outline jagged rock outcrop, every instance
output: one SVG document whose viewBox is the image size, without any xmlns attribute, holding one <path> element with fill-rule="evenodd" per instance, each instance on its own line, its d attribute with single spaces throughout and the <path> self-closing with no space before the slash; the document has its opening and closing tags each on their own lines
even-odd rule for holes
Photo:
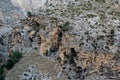
<svg viewBox="0 0 120 80">
<path fill-rule="evenodd" d="M 99 76 L 102 74 L 106 75 L 104 76 L 102 77 L 105 77 L 106 76 L 107 79 L 108 78 L 116 79 L 120 78 L 118 76 L 120 75 L 115 76 L 118 72 L 119 74 L 119 69 L 120 71 L 119 67 L 118 69 L 117 66 L 119 66 L 119 61 L 115 61 L 117 60 L 113 58 L 115 57 L 111 54 L 107 54 L 101 53 L 100 52 L 97 54 L 93 52 L 89 52 L 81 51 L 82 50 L 77 51 L 73 48 L 69 48 L 69 49 L 64 48 L 61 52 L 58 59 L 57 59 L 60 63 L 64 73 L 68 75 L 69 79 L 74 80 L 78 80 L 80 79 L 85 80 L 83 79 L 87 80 L 87 78 L 84 78 L 88 76 L 86 75 L 94 75 L 94 73 L 100 73 L 98 74 Z M 113 72 L 115 71 L 114 75 L 107 76 L 107 75 L 108 74 L 110 73 L 106 71 L 112 71 L 110 72 L 114 71 Z M 113 66 L 114 64 L 114 68 Z M 115 62 L 117 63 L 114 63 Z M 115 66 L 116 65 L 116 68 Z M 110 69 L 107 69 L 108 68 Z"/>
<path fill-rule="evenodd" d="M 16 0 L 11 0 L 12 3 L 16 6 L 21 8 L 23 12 L 31 11 L 29 12 L 31 12 L 36 10 L 40 8 L 41 7 L 43 7 L 46 1 L 47 0 L 20 0 L 22 1 Z"/>
<path fill-rule="evenodd" d="M 0 26 L 2 26 L 6 24 L 9 25 L 11 24 L 12 25 L 19 22 L 16 21 L 18 21 L 22 18 L 27 17 L 27 12 L 29 11 L 35 13 L 36 13 L 40 10 L 37 10 L 41 7 L 43 7 L 46 1 L 47 0 L 0 0 L 1 3 L 0 4 L 1 5 L 0 8 Z"/>
<path fill-rule="evenodd" d="M 61 2 L 56 0 L 51 2 L 47 4 L 46 5 L 45 9 L 41 10 L 38 15 L 30 13 L 31 15 L 24 19 L 21 19 L 20 23 L 14 26 L 14 28 L 4 27 L 3 26 L 0 30 L 0 54 L 7 53 L 7 54 L 12 52 L 13 51 L 18 50 L 21 52 L 26 53 L 24 52 L 29 52 L 33 49 L 36 49 L 41 55 L 46 56 L 55 61 L 56 62 L 57 60 L 61 67 L 62 72 L 68 76 L 68 79 L 75 80 L 87 80 L 93 76 L 95 75 L 99 77 L 102 77 L 102 80 L 105 80 L 106 78 L 115 79 L 115 80 L 119 79 L 120 67 L 119 69 L 120 63 L 119 65 L 120 52 L 119 48 L 120 48 L 120 37 L 119 33 L 120 17 L 119 7 L 118 9 L 119 4 L 114 3 L 107 1 L 109 2 L 102 0 L 93 0 L 93 2 L 90 1 L 92 0 L 85 0 L 73 2 L 70 0 L 70 3 L 65 1 L 66 5 L 62 4 L 58 4 L 57 2 Z M 39 4 L 40 0 L 35 0 L 35 3 L 32 4 L 34 5 L 30 5 L 32 1 L 34 0 L 29 0 L 30 2 L 27 3 L 29 4 L 24 3 L 24 4 L 19 1 L 12 0 L 13 3 L 19 4 L 17 8 L 20 7 L 24 10 L 20 10 L 20 15 L 22 11 L 25 12 L 34 10 L 31 7 L 33 6 L 34 9 L 38 9 L 39 5 L 35 6 L 36 5 L 34 4 Z M 9 20 L 8 17 L 4 17 L 2 12 L 1 11 L 0 16 L 0 17 L 3 22 L 0 23 L 0 24 L 6 22 L 3 20 Z M 11 19 L 14 16 L 17 20 L 18 18 L 18 14 L 17 14 L 13 16 L 9 15 Z M 115 6 L 111 6 L 107 3 L 111 3 Z M 52 2 L 56 2 L 53 5 Z M 14 7 L 17 13 L 15 5 Z M 3 2 L 5 3 L 7 1 L 6 0 Z M 28 1 L 28 0 L 24 0 L 25 2 Z M 4 13 L 7 9 L 6 8 L 5 11 L 3 10 Z M 115 75 L 110 75 L 113 74 Z"/>
<path fill-rule="evenodd" d="M 46 53 L 44 54 L 51 56 L 49 55 L 53 55 L 54 52 L 58 50 L 61 43 L 62 36 L 62 32 L 60 28 L 56 27 L 56 29 L 55 27 L 51 33 L 50 31 L 51 36 L 48 37 L 50 38 L 46 38 L 40 34 L 41 39 L 40 50 L 41 55 L 42 54 Z"/>
</svg>

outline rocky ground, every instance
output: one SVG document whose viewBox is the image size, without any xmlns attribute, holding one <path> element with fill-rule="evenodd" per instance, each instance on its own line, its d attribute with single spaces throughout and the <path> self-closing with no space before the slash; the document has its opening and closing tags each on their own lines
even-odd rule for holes
<svg viewBox="0 0 120 80">
<path fill-rule="evenodd" d="M 53 0 L 54 1 L 48 1 L 45 6 L 41 8 L 37 14 L 33 14 L 29 12 L 28 17 L 19 20 L 17 24 L 13 26 L 9 25 L 10 26 L 1 25 L 0 30 L 0 53 L 3 59 L 6 60 L 7 56 L 12 52 L 17 50 L 23 53 L 26 53 L 22 60 L 15 65 L 7 74 L 5 80 L 19 80 L 17 79 L 24 80 L 34 80 L 32 79 L 39 80 L 119 80 L 120 76 L 120 28 L 120 6 L 119 2 L 117 2 L 106 0 L 77 0 L 69 2 Z M 2 22 L 4 20 L 1 18 Z M 58 66 L 56 69 L 56 65 Z M 42 78 L 45 77 L 46 79 Z"/>
<path fill-rule="evenodd" d="M 31 53 L 26 53 L 21 60 L 21 61 L 16 64 L 13 68 L 13 69 L 10 70 L 7 74 L 5 78 L 5 80 L 65 80 L 65 76 L 62 76 L 60 73 L 60 67 L 56 63 L 49 60 L 45 58 L 44 58 L 39 54 L 38 53 L 36 50 L 32 50 Z"/>
</svg>

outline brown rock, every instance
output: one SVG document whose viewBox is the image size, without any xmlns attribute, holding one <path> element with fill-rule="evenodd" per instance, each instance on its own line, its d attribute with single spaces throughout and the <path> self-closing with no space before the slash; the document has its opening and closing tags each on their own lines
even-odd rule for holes
<svg viewBox="0 0 120 80">
<path fill-rule="evenodd" d="M 28 31 L 30 31 L 30 26 L 29 25 L 25 25 L 24 28 L 25 29 Z"/>
</svg>

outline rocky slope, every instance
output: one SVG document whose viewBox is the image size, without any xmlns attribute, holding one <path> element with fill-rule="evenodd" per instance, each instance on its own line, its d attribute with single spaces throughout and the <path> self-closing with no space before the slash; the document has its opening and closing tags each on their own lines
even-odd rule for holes
<svg viewBox="0 0 120 80">
<path fill-rule="evenodd" d="M 0 25 L 1 27 L 4 23 L 5 26 L 5 24 L 9 25 L 15 23 L 13 24 L 17 23 L 18 25 L 17 21 L 19 21 L 19 19 L 20 19 L 27 16 L 27 12 L 30 11 L 36 13 L 37 13 L 39 8 L 44 6 L 44 5 L 46 1 L 47 0 L 20 0 L 22 1 L 16 0 L 0 0 Z"/>
<path fill-rule="evenodd" d="M 68 77 L 67 78 L 62 80 L 70 79 L 71 80 L 119 80 L 120 72 L 120 67 L 119 69 L 120 63 L 119 64 L 120 58 L 120 11 L 120 7 L 119 1 L 117 2 L 106 0 L 77 0 L 68 2 L 64 1 L 59 1 L 55 0 L 57 1 L 48 1 L 48 2 L 44 8 L 40 9 L 41 10 L 37 14 L 33 14 L 29 13 L 28 17 L 25 18 L 20 20 L 19 24 L 17 24 L 14 28 L 10 26 L 5 27 L 5 29 L 2 27 L 0 31 L 1 32 L 0 39 L 0 52 L 2 56 L 6 56 L 2 54 L 6 52 L 6 55 L 16 50 L 18 50 L 23 53 L 27 53 L 34 49 L 35 50 L 46 59 L 59 63 L 59 65 L 61 68 L 59 72 L 60 72 Z M 19 1 L 14 1 L 19 4 Z M 30 7 L 29 9 L 25 7 L 24 9 L 28 9 L 29 11 Z M 109 6 L 112 4 L 114 6 Z M 21 6 L 21 4 L 18 5 Z M 35 0 L 38 1 L 40 0 Z M 13 70 L 14 72 L 14 67 Z M 59 79 L 54 79 L 57 80 Z"/>
<path fill-rule="evenodd" d="M 45 58 L 44 59 L 41 55 L 40 56 L 36 50 L 32 50 L 31 52 L 24 55 L 20 62 L 19 62 L 13 67 L 14 68 L 10 70 L 7 74 L 5 78 L 5 80 L 26 80 L 24 79 L 29 80 L 65 80 L 65 76 L 63 76 L 60 72 L 61 69 L 60 68 L 58 65 L 58 64 L 55 63 Z"/>
</svg>

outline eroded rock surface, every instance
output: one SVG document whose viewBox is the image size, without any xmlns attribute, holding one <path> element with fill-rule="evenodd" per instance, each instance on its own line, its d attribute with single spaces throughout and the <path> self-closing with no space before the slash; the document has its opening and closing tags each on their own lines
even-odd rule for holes
<svg viewBox="0 0 120 80">
<path fill-rule="evenodd" d="M 107 0 L 84 0 L 80 1 L 78 0 L 74 1 L 74 0 L 62 2 L 63 1 L 57 1 L 52 0 L 54 1 L 49 1 L 46 4 L 45 8 L 40 9 L 40 12 L 37 14 L 32 14 L 31 12 L 31 15 L 25 18 L 20 20 L 19 24 L 9 27 L 0 27 L 0 54 L 7 53 L 8 55 L 12 52 L 16 50 L 18 50 L 23 53 L 31 52 L 31 50 L 35 50 L 46 59 L 48 59 L 58 63 L 61 68 L 61 72 L 60 73 L 65 75 L 68 77 L 65 79 L 76 80 L 89 80 L 98 79 L 107 80 L 107 79 L 111 80 L 115 80 L 119 79 L 120 73 L 119 63 L 120 59 L 120 28 L 119 30 L 120 20 L 119 1 L 116 2 L 112 1 L 111 2 Z M 29 0 L 28 4 L 26 3 L 24 4 L 19 1 L 11 0 L 16 3 L 14 4 L 20 4 L 18 5 L 13 7 L 22 7 L 23 10 L 19 10 L 22 12 L 30 10 L 34 10 L 31 7 L 35 8 L 35 9 L 39 7 L 39 5 L 37 6 L 32 6 L 39 3 L 40 2 L 39 0 L 35 0 L 37 2 L 32 3 L 32 2 L 33 0 Z M 4 11 L 0 13 L 0 14 L 0 16 L 2 21 L 0 25 L 2 25 L 6 19 L 9 20 L 7 16 L 7 18 L 3 16 L 3 15 L 5 11 Z M 4 2 L 0 3 L 1 4 L 6 2 L 6 0 Z M 31 3 L 33 4 L 31 6 L 30 3 Z M 28 1 L 28 0 L 24 0 L 24 1 Z M 26 6 L 30 6 L 30 7 L 26 7 Z M 113 6 L 109 5 L 112 4 Z M 31 77 L 31 72 L 30 75 Z"/>
</svg>

